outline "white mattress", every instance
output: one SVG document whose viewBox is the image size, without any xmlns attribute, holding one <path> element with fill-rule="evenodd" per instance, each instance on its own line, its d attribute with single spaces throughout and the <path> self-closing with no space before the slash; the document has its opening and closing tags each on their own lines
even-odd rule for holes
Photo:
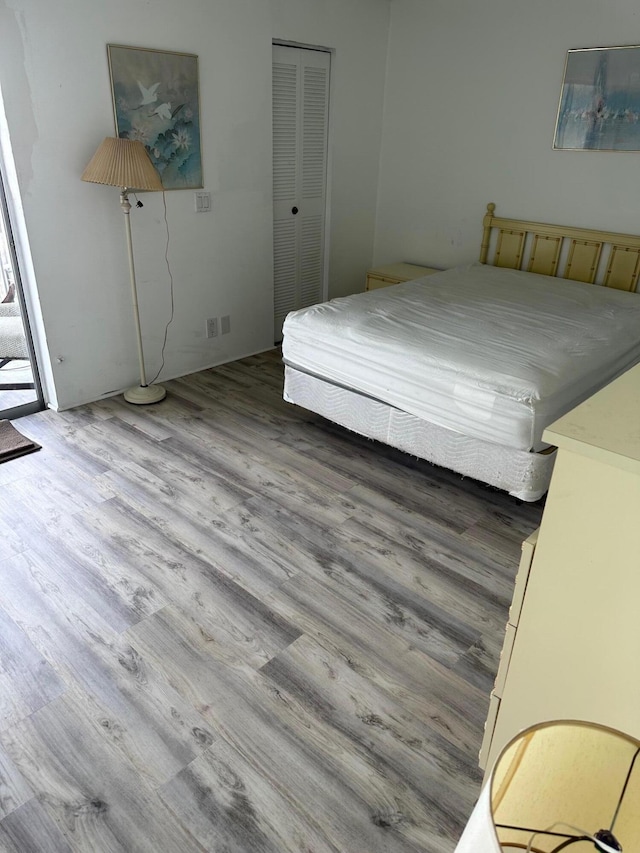
<svg viewBox="0 0 640 853">
<path fill-rule="evenodd" d="M 543 427 L 640 360 L 640 295 L 475 263 L 395 286 L 326 302 L 289 314 L 284 323 L 283 356 L 285 363 L 344 387 L 358 391 L 432 423 L 463 434 L 522 450 L 540 450 Z"/>
</svg>

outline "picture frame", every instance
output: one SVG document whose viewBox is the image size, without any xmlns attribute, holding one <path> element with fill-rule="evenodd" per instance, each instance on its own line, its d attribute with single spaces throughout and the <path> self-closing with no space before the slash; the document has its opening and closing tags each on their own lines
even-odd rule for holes
<svg viewBox="0 0 640 853">
<path fill-rule="evenodd" d="M 107 48 L 116 135 L 123 138 L 139 140 L 143 143 L 167 190 L 203 188 L 200 122 L 198 55 L 111 44 Z"/>
<path fill-rule="evenodd" d="M 573 49 L 567 52 L 553 144 L 555 150 L 640 151 L 640 45 L 601 48 Z"/>
</svg>

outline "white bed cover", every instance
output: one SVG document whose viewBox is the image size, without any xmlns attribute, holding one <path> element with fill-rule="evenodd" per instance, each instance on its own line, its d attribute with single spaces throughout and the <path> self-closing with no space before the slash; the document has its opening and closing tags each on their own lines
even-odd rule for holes
<svg viewBox="0 0 640 853">
<path fill-rule="evenodd" d="M 523 272 L 473 264 L 391 287 L 334 300 L 290 313 L 284 323 L 283 356 L 285 363 L 341 386 L 369 395 L 399 409 L 460 433 L 526 451 L 543 449 L 541 438 L 544 427 L 640 360 L 640 295 Z"/>
</svg>

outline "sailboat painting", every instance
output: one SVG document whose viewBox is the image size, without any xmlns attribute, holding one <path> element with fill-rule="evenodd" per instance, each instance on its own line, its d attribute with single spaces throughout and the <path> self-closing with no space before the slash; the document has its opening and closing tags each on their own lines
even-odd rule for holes
<svg viewBox="0 0 640 853">
<path fill-rule="evenodd" d="M 116 132 L 119 137 L 142 141 L 160 176 L 165 189 L 199 188 L 203 186 L 201 154 L 198 66 L 197 55 L 107 44 Z"/>
<path fill-rule="evenodd" d="M 640 46 L 568 50 L 554 137 L 554 149 L 626 151 L 640 151 Z"/>
</svg>

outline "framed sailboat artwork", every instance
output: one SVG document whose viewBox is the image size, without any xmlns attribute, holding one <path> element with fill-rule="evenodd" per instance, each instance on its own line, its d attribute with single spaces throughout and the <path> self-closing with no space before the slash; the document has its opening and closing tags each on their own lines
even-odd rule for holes
<svg viewBox="0 0 640 853">
<path fill-rule="evenodd" d="M 621 46 L 605 48 L 574 49 L 567 52 L 553 145 L 553 149 L 616 151 L 640 151 L 640 46 Z"/>
</svg>

